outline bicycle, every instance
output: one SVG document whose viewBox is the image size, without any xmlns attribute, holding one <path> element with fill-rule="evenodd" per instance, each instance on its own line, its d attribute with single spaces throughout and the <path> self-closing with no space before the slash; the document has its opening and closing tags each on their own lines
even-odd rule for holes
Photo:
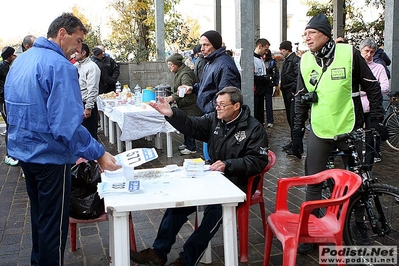
<svg viewBox="0 0 399 266">
<path fill-rule="evenodd" d="M 374 129 L 369 130 L 359 129 L 350 133 L 339 135 L 334 138 L 336 140 L 345 140 L 349 149 L 346 151 L 332 151 L 329 159 L 327 163 L 327 168 L 334 168 L 334 158 L 337 156 L 347 156 L 348 160 L 346 169 L 354 172 L 358 174 L 362 177 L 362 184 L 358 191 L 351 198 L 346 218 L 343 236 L 346 245 L 357 246 L 373 245 L 394 246 L 399 246 L 399 189 L 391 185 L 380 183 L 371 173 L 372 164 L 366 164 L 366 150 L 367 144 L 366 138 L 371 136 L 374 140 L 378 134 Z M 323 184 L 322 197 L 327 199 L 334 185 L 330 179 Z M 320 214 L 323 215 L 323 209 Z M 373 264 L 364 263 L 368 265 Z"/>
<path fill-rule="evenodd" d="M 388 94 L 389 98 L 389 103 L 385 109 L 386 114 L 383 123 L 386 128 L 387 128 L 389 135 L 388 139 L 386 141 L 389 147 L 390 147 L 395 150 L 399 151 L 399 92 L 392 92 Z"/>
</svg>

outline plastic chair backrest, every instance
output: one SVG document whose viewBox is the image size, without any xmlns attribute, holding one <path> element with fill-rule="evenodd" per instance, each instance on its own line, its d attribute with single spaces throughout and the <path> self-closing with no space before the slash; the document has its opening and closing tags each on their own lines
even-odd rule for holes
<svg viewBox="0 0 399 266">
<path fill-rule="evenodd" d="M 249 177 L 248 181 L 247 190 L 247 200 L 254 199 L 258 195 L 263 195 L 263 186 L 264 182 L 263 178 L 266 172 L 267 172 L 275 165 L 276 159 L 276 155 L 270 149 L 268 152 L 268 164 L 261 173 L 258 174 L 253 176 Z M 259 176 L 261 177 L 257 185 L 257 187 L 254 193 L 252 195 L 253 183 L 256 177 L 257 177 Z"/>
<path fill-rule="evenodd" d="M 308 235 L 308 225 L 309 217 L 314 209 L 327 208 L 326 213 L 321 219 L 329 217 L 334 219 L 340 222 L 341 230 L 343 230 L 344 222 L 350 197 L 355 193 L 360 186 L 362 181 L 359 175 L 349 171 L 341 169 L 329 169 L 313 175 L 295 178 L 283 178 L 278 181 L 278 189 L 276 199 L 276 208 L 275 212 L 282 211 L 288 211 L 287 204 L 287 197 L 289 188 L 293 186 L 297 186 L 321 183 L 330 178 L 334 179 L 334 187 L 329 199 L 316 200 L 303 202 L 300 209 L 299 223 L 297 237 Z"/>
</svg>

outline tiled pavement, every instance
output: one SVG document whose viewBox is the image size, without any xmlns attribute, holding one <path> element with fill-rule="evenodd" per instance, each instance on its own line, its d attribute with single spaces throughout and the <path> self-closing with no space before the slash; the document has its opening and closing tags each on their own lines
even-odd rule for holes
<svg viewBox="0 0 399 266">
<path fill-rule="evenodd" d="M 0 265 L 19 266 L 30 265 L 31 232 L 30 226 L 29 203 L 25 188 L 24 179 L 20 177 L 21 172 L 20 167 L 11 167 L 4 164 L 5 148 L 4 137 L 0 137 Z M 289 134 L 284 111 L 275 111 L 275 127 L 267 129 L 269 140 L 270 149 L 276 153 L 277 157 L 276 165 L 265 175 L 264 192 L 268 214 L 274 210 L 276 184 L 277 178 L 304 175 L 303 167 L 304 159 L 300 160 L 286 155 L 280 148 L 289 141 Z M 96 224 L 88 224 L 78 225 L 77 252 L 71 252 L 68 237 L 65 259 L 65 266 L 97 266 L 108 265 L 108 221 Z M 134 226 L 138 251 L 151 246 L 164 211 L 164 210 L 133 212 Z M 263 232 L 258 206 L 252 206 L 250 215 L 249 244 L 249 265 L 262 265 L 264 241 Z M 384 182 L 394 184 L 397 179 L 397 153 L 384 144 L 382 148 L 383 156 L 382 162 L 375 166 L 374 173 Z M 201 150 L 195 155 L 181 156 L 176 147 L 181 144 L 182 134 L 173 134 L 174 158 L 166 158 L 166 149 L 158 150 L 159 158 L 142 166 L 143 168 L 162 167 L 169 164 L 175 164 L 182 165 L 184 158 L 202 156 Z M 184 241 L 192 233 L 194 216 L 192 216 L 188 223 L 182 228 L 169 257 L 169 262 L 176 260 Z M 224 265 L 222 231 L 221 228 L 212 241 L 212 255 L 213 261 L 211 265 Z M 298 256 L 296 265 L 317 265 L 318 253 L 315 251 L 307 256 Z M 271 265 L 282 265 L 281 246 L 275 239 L 272 251 Z M 296 189 L 290 193 L 290 199 L 292 206 L 297 206 L 304 199 L 304 189 Z M 142 140 L 133 142 L 135 147 L 153 147 L 153 142 Z M 109 144 L 104 136 L 100 135 L 106 149 L 116 155 L 116 147 Z M 198 145 L 199 151 L 203 145 Z"/>
</svg>

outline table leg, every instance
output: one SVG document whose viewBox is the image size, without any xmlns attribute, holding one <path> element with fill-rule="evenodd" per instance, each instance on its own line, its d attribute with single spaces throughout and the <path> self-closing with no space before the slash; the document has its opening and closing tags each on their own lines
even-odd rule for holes
<svg viewBox="0 0 399 266">
<path fill-rule="evenodd" d="M 129 246 L 130 248 L 129 239 L 129 212 L 116 213 L 114 210 L 108 209 L 109 227 L 109 241 L 110 265 L 115 266 L 131 266 L 130 259 Z"/>
<path fill-rule="evenodd" d="M 155 137 L 155 148 L 158 149 L 162 149 L 162 137 L 161 133 L 157 133 Z"/>
<path fill-rule="evenodd" d="M 236 205 L 238 204 L 233 205 L 229 204 L 222 205 L 223 209 L 223 227 L 224 249 L 225 265 L 234 266 L 238 266 L 238 260 L 237 239 L 237 235 L 236 212 Z"/>
<path fill-rule="evenodd" d="M 114 123 L 113 121 L 109 119 L 109 141 L 111 144 L 115 144 L 115 130 Z"/>
<path fill-rule="evenodd" d="M 133 141 L 129 140 L 130 141 L 125 141 L 126 150 L 131 150 L 133 147 Z"/>
<path fill-rule="evenodd" d="M 103 131 L 104 129 L 104 112 L 100 111 L 99 110 L 100 123 L 100 127 Z"/>
<path fill-rule="evenodd" d="M 104 133 L 105 137 L 108 137 L 109 135 L 109 119 L 105 114 L 103 111 L 104 123 Z"/>
<path fill-rule="evenodd" d="M 200 261 L 201 263 L 208 264 L 212 263 L 212 256 L 211 241 L 209 241 L 208 246 L 203 255 Z M 197 206 L 197 221 L 199 225 L 202 222 L 204 210 L 206 206 Z"/>
<path fill-rule="evenodd" d="M 123 151 L 122 142 L 121 140 L 120 142 L 121 130 L 118 124 L 116 124 L 116 135 L 117 145 L 117 149 L 118 153 L 120 153 Z"/>
<path fill-rule="evenodd" d="M 171 133 L 167 132 L 169 133 L 166 133 L 167 149 L 167 157 L 169 158 L 173 157 L 173 149 L 172 140 Z"/>
</svg>

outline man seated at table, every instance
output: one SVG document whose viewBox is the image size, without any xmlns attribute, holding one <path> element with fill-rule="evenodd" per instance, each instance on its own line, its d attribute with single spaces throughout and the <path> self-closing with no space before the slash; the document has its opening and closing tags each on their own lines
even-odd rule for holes
<svg viewBox="0 0 399 266">
<path fill-rule="evenodd" d="M 261 172 L 268 165 L 268 140 L 263 125 L 250 115 L 250 110 L 248 106 L 243 104 L 243 96 L 237 87 L 226 87 L 218 92 L 215 104 L 215 111 L 199 117 L 190 117 L 177 108 L 172 108 L 164 99 L 159 98 L 160 103 L 149 103 L 152 107 L 165 116 L 167 121 L 179 131 L 198 140 L 210 143 L 208 146 L 211 163 L 210 170 L 223 172 L 225 176 L 242 190 L 246 192 L 248 177 Z M 131 260 L 148 265 L 165 265 L 167 256 L 176 240 L 176 236 L 184 223 L 188 220 L 187 216 L 196 211 L 196 206 L 167 209 L 160 225 L 157 236 L 153 244 L 153 249 L 149 248 L 139 252 L 130 251 Z M 196 265 L 211 239 L 217 231 L 222 221 L 222 205 L 211 205 L 206 207 L 203 220 L 200 225 L 187 240 L 183 246 L 183 250 L 171 265 L 177 266 L 182 265 L 189 266 Z"/>
</svg>

